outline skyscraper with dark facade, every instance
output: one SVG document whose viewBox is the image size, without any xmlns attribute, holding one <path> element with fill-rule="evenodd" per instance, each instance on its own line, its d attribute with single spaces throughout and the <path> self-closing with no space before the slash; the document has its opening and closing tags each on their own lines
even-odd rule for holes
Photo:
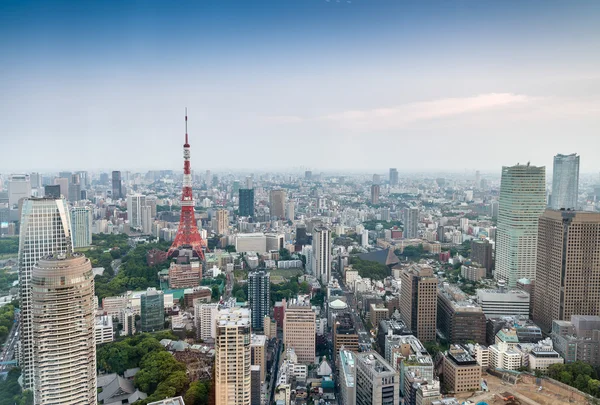
<svg viewBox="0 0 600 405">
<path fill-rule="evenodd" d="M 254 189 L 239 189 L 239 215 L 241 216 L 254 217 Z"/>
<path fill-rule="evenodd" d="M 390 186 L 393 186 L 398 185 L 399 181 L 398 180 L 398 170 L 395 168 L 390 168 L 389 171 L 389 182 Z"/>
<path fill-rule="evenodd" d="M 264 316 L 270 314 L 270 273 L 263 271 L 255 271 L 248 274 L 248 294 L 249 304 L 251 311 L 251 325 L 253 330 L 262 330 L 264 327 Z"/>
<path fill-rule="evenodd" d="M 121 172 L 119 171 L 113 171 L 112 174 L 112 198 L 114 199 L 118 199 L 123 197 L 122 188 Z"/>
<path fill-rule="evenodd" d="M 472 261 L 477 263 L 486 269 L 486 277 L 491 279 L 492 275 L 493 260 L 492 257 L 492 244 L 487 240 L 479 240 L 473 239 L 471 242 L 471 257 Z"/>
</svg>

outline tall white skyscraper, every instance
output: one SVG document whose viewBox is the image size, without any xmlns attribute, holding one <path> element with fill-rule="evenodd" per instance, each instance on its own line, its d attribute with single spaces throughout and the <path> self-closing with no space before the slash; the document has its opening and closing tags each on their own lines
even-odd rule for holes
<svg viewBox="0 0 600 405">
<path fill-rule="evenodd" d="M 92 211 L 90 207 L 73 207 L 70 214 L 71 220 L 72 239 L 74 248 L 78 248 L 90 246 L 92 243 Z"/>
<path fill-rule="evenodd" d="M 545 180 L 545 167 L 537 167 L 528 164 L 502 168 L 501 184 L 496 239 L 496 263 L 495 278 L 499 280 L 505 280 L 510 287 L 514 287 L 520 278 L 535 279 L 536 260 L 537 256 L 538 222 L 546 207 Z"/>
<path fill-rule="evenodd" d="M 69 253 L 44 257 L 32 270 L 31 285 L 32 299 L 33 359 L 33 382 L 34 404 L 39 405 L 51 404 L 78 405 L 93 405 L 97 403 L 96 372 L 95 306 L 94 285 L 94 277 L 90 260 L 82 255 L 75 255 Z"/>
<path fill-rule="evenodd" d="M 31 184 L 29 175 L 25 174 L 14 174 L 9 177 L 8 184 L 8 188 L 9 206 L 17 205 L 21 198 L 26 198 L 31 196 Z"/>
<path fill-rule="evenodd" d="M 33 389 L 33 351 L 32 304 L 31 279 L 32 269 L 42 257 L 52 254 L 66 253 L 68 249 L 72 249 L 72 244 L 70 226 L 70 215 L 65 199 L 29 198 L 23 202 L 22 211 L 19 244 L 19 288 L 21 313 L 20 320 L 20 358 L 19 363 L 22 370 L 24 388 Z"/>
<path fill-rule="evenodd" d="M 127 209 L 129 224 L 131 229 L 142 230 L 143 228 L 143 216 L 142 209 L 146 204 L 146 196 L 139 194 L 135 194 L 127 196 Z"/>
<path fill-rule="evenodd" d="M 566 155 L 558 154 L 554 157 L 551 202 L 551 208 L 558 210 L 562 208 L 572 210 L 577 208 L 580 157 L 575 154 Z"/>
<path fill-rule="evenodd" d="M 250 371 L 251 361 L 251 338 L 250 311 L 245 308 L 228 308 L 219 311 L 216 323 L 215 358 L 215 374 L 214 379 L 215 387 L 216 405 L 250 405 L 251 375 Z"/>
<path fill-rule="evenodd" d="M 418 237 L 418 226 L 419 211 L 417 207 L 409 207 L 403 209 L 404 221 L 404 232 L 403 236 L 407 239 L 413 239 Z"/>
<path fill-rule="evenodd" d="M 323 284 L 328 284 L 331 276 L 331 233 L 330 229 L 324 226 L 318 226 L 313 231 L 312 251 L 313 255 L 313 272 L 317 279 Z"/>
</svg>

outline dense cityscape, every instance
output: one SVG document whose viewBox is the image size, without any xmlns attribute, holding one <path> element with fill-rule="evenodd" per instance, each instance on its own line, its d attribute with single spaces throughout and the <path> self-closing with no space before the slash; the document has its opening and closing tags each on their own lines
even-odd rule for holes
<svg viewBox="0 0 600 405">
<path fill-rule="evenodd" d="M 9 1 L 0 2 L 0 143 L 0 405 L 600 405 L 600 48 L 600 2 L 523 1 L 273 0 L 130 1 Z"/>
</svg>

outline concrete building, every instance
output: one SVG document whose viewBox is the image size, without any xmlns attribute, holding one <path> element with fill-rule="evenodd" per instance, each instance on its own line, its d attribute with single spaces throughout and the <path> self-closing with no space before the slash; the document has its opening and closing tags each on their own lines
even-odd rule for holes
<svg viewBox="0 0 600 405">
<path fill-rule="evenodd" d="M 490 318 L 506 316 L 529 316 L 530 295 L 526 292 L 521 290 L 516 290 L 506 289 L 503 282 L 500 282 L 500 289 L 483 289 L 477 290 L 477 301 L 481 306 L 486 317 Z"/>
<path fill-rule="evenodd" d="M 166 329 L 165 328 L 164 321 L 165 321 L 164 312 L 164 293 L 154 288 L 148 288 L 147 291 L 140 296 L 141 314 L 141 328 L 142 332 L 152 332 Z"/>
<path fill-rule="evenodd" d="M 458 393 L 463 392 L 480 390 L 481 385 L 481 375 L 482 369 L 474 358 L 460 345 L 451 345 L 448 351 L 444 354 L 443 365 L 443 374 L 444 382 L 450 392 Z"/>
<path fill-rule="evenodd" d="M 377 353 L 372 351 L 359 353 L 354 356 L 356 359 L 356 405 L 399 405 L 399 373 Z"/>
<path fill-rule="evenodd" d="M 266 239 L 266 251 L 268 252 L 275 251 L 279 252 L 278 251 L 284 248 L 285 239 L 285 235 L 281 234 L 267 234 L 265 235 Z"/>
<path fill-rule="evenodd" d="M 377 328 L 382 320 L 389 318 L 389 311 L 387 307 L 383 306 L 383 304 L 376 304 L 372 303 L 369 307 L 369 317 L 371 324 L 373 328 Z"/>
<path fill-rule="evenodd" d="M 215 370 L 214 377 L 216 405 L 249 405 L 251 396 L 251 351 L 250 347 L 251 337 L 250 313 L 248 309 L 240 308 L 227 308 L 219 311 L 216 323 L 215 358 Z"/>
<path fill-rule="evenodd" d="M 341 348 L 338 352 L 338 373 L 339 391 L 341 402 L 341 404 L 348 405 L 356 405 L 356 389 L 357 391 L 356 382 L 357 377 L 356 364 L 356 354 L 351 351 L 345 350 L 345 348 Z"/>
<path fill-rule="evenodd" d="M 18 262 L 19 278 L 20 313 L 19 338 L 19 364 L 22 371 L 24 389 L 33 389 L 33 360 L 34 348 L 33 344 L 31 275 L 33 268 L 41 258 L 52 254 L 57 255 L 72 251 L 72 245 L 69 210 L 65 199 L 35 198 L 28 198 L 23 201 L 20 225 Z"/>
<path fill-rule="evenodd" d="M 94 294 L 94 278 L 91 262 L 84 255 L 74 255 L 69 253 L 43 257 L 31 271 L 31 278 L 33 346 L 33 391 L 35 404 L 97 404 L 96 376 L 96 345 L 94 332 L 96 301 Z"/>
<path fill-rule="evenodd" d="M 218 304 L 214 303 L 200 303 L 196 302 L 194 306 L 194 313 L 198 338 L 204 341 L 213 340 L 216 338 L 216 321 L 218 314 Z"/>
<path fill-rule="evenodd" d="M 434 276 L 432 267 L 424 265 L 414 264 L 402 270 L 401 279 L 401 312 L 402 319 L 408 328 L 413 331 L 418 338 L 422 341 L 434 341 L 436 337 L 437 299 L 438 279 Z"/>
<path fill-rule="evenodd" d="M 464 264 L 461 267 L 461 275 L 464 279 L 477 282 L 482 280 L 482 279 L 486 278 L 486 269 L 477 265 L 473 266 L 468 265 Z"/>
<path fill-rule="evenodd" d="M 229 211 L 225 209 L 219 209 L 216 213 L 216 221 L 215 232 L 219 235 L 227 235 L 229 228 Z"/>
<path fill-rule="evenodd" d="M 92 221 L 93 213 L 91 207 L 72 207 L 70 213 L 73 244 L 74 248 L 79 248 L 91 246 L 92 242 Z"/>
<path fill-rule="evenodd" d="M 331 276 L 331 232 L 329 228 L 324 226 L 317 226 L 313 232 L 312 250 L 313 256 L 313 271 L 315 276 L 322 284 L 326 285 L 329 283 Z"/>
<path fill-rule="evenodd" d="M 264 330 L 264 316 L 270 314 L 270 272 L 262 271 L 253 271 L 248 274 L 248 293 L 249 307 L 251 311 L 251 322 L 253 330 Z"/>
<path fill-rule="evenodd" d="M 379 204 L 380 189 L 380 185 L 378 184 L 373 184 L 371 187 L 371 204 L 375 205 Z"/>
<path fill-rule="evenodd" d="M 390 168 L 389 171 L 389 182 L 390 186 L 397 186 L 399 182 L 398 175 L 398 170 L 395 168 Z"/>
<path fill-rule="evenodd" d="M 114 341 L 114 335 L 113 322 L 112 317 L 104 315 L 102 316 L 97 316 L 95 319 L 95 343 L 100 344 Z"/>
<path fill-rule="evenodd" d="M 143 230 L 143 224 L 142 207 L 146 206 L 146 196 L 139 194 L 135 194 L 127 196 L 127 211 L 130 228 L 136 230 Z"/>
<path fill-rule="evenodd" d="M 486 344 L 486 317 L 481 307 L 473 302 L 458 288 L 444 283 L 438 291 L 438 304 L 437 325 L 438 331 L 446 341 L 456 343 L 466 343 L 470 340 L 480 344 Z"/>
<path fill-rule="evenodd" d="M 31 185 L 30 176 L 26 174 L 14 174 L 9 177 L 8 184 L 8 200 L 9 208 L 18 205 L 20 199 L 30 197 L 32 192 Z"/>
<path fill-rule="evenodd" d="M 353 316 L 347 312 L 337 316 L 332 327 L 333 331 L 333 347 L 334 359 L 341 349 L 343 347 L 345 351 L 358 352 L 359 344 L 358 334 L 354 324 Z"/>
<path fill-rule="evenodd" d="M 179 256 L 176 262 L 171 262 L 168 272 L 169 282 L 169 287 L 172 289 L 181 289 L 197 287 L 200 285 L 202 277 L 202 263 L 197 259 L 190 259 L 185 256 Z"/>
<path fill-rule="evenodd" d="M 136 334 L 136 326 L 135 315 L 136 315 L 134 310 L 130 308 L 122 309 L 119 318 L 121 320 L 123 327 L 121 335 L 125 335 L 130 336 Z"/>
<path fill-rule="evenodd" d="M 563 321 L 557 320 L 553 321 L 552 338 L 554 348 L 564 359 L 566 363 L 572 363 L 576 361 L 582 361 L 595 367 L 600 366 L 600 316 L 580 316 L 571 316 L 571 321 Z"/>
<path fill-rule="evenodd" d="M 286 215 L 285 214 L 285 210 L 287 199 L 287 194 L 285 190 L 280 189 L 276 190 L 270 190 L 270 206 L 271 212 L 270 210 L 271 217 L 276 217 L 280 219 L 284 219 Z"/>
<path fill-rule="evenodd" d="M 523 278 L 536 279 L 536 268 L 538 229 L 538 220 L 546 206 L 546 196 L 545 167 L 536 167 L 528 164 L 502 168 L 501 185 L 499 203 L 499 213 L 497 225 L 495 279 L 506 281 L 509 287 L 516 287 L 517 280 Z"/>
<path fill-rule="evenodd" d="M 112 174 L 112 199 L 117 200 L 124 197 L 123 189 L 122 187 L 121 172 L 119 171 L 113 171 Z"/>
<path fill-rule="evenodd" d="M 262 405 L 261 394 L 261 389 L 262 385 L 261 378 L 261 367 L 257 365 L 251 365 L 250 369 L 251 377 L 251 398 L 250 405 Z"/>
<path fill-rule="evenodd" d="M 236 235 L 235 242 L 236 252 L 240 253 L 255 252 L 260 253 L 264 253 L 267 251 L 266 246 L 266 236 L 262 233 L 240 233 Z"/>
<path fill-rule="evenodd" d="M 402 395 L 406 396 L 416 378 L 426 381 L 432 381 L 434 377 L 434 364 L 432 358 L 419 340 L 412 335 L 387 335 L 385 342 L 385 357 L 387 362 L 395 369 L 399 371 L 400 383 L 399 387 Z"/>
<path fill-rule="evenodd" d="M 58 185 L 60 189 L 60 197 L 68 198 L 69 186 L 69 178 L 58 177 L 54 179 L 54 185 Z"/>
<path fill-rule="evenodd" d="M 284 340 L 284 344 L 286 348 L 293 348 L 298 358 L 298 362 L 304 364 L 312 364 L 315 360 L 315 350 L 316 328 L 315 324 L 316 316 L 309 302 L 293 299 L 289 304 L 284 315 L 284 324 L 283 328 Z"/>
<path fill-rule="evenodd" d="M 471 257 L 472 261 L 480 265 L 486 269 L 486 278 L 492 278 L 493 260 L 492 254 L 493 250 L 492 244 L 488 240 L 474 239 L 471 242 Z"/>
<path fill-rule="evenodd" d="M 260 379 L 261 383 L 265 382 L 266 367 L 267 363 L 266 361 L 267 357 L 266 355 L 267 345 L 267 337 L 264 335 L 258 335 L 252 334 L 251 337 L 250 350 L 251 348 L 251 365 L 256 366 L 260 366 Z"/>
<path fill-rule="evenodd" d="M 440 384 L 439 380 L 432 380 L 434 381 L 429 381 L 425 384 L 419 384 L 416 388 L 417 391 L 414 405 L 431 405 L 435 401 L 442 399 L 440 388 Z"/>
<path fill-rule="evenodd" d="M 577 203 L 578 195 L 579 171 L 580 157 L 575 153 L 568 155 L 557 154 L 554 158 L 553 167 L 552 195 L 550 207 L 555 210 L 566 209 L 575 210 L 579 208 Z"/>
<path fill-rule="evenodd" d="M 569 320 L 572 315 L 600 315 L 600 212 L 586 212 L 546 210 L 539 220 L 538 253 L 533 314 L 534 320 L 546 332 L 551 331 L 553 320 Z"/>
<path fill-rule="evenodd" d="M 491 369 L 512 370 L 517 370 L 523 365 L 523 354 L 515 348 L 516 346 L 512 346 L 505 342 L 497 342 L 499 343 L 489 346 L 489 352 L 490 356 L 489 361 L 489 365 Z"/>
<path fill-rule="evenodd" d="M 239 215 L 245 217 L 254 217 L 254 191 L 251 187 L 246 189 L 239 189 Z"/>
<path fill-rule="evenodd" d="M 527 353 L 528 359 L 528 366 L 531 371 L 539 371 L 543 372 L 547 371 L 548 367 L 554 364 L 563 364 L 564 360 L 559 353 L 552 349 L 552 347 L 543 346 L 533 347 L 533 349 Z"/>
<path fill-rule="evenodd" d="M 409 207 L 403 209 L 404 224 L 404 231 L 403 235 L 405 239 L 413 239 L 418 238 L 418 231 L 419 209 L 416 207 Z"/>
</svg>

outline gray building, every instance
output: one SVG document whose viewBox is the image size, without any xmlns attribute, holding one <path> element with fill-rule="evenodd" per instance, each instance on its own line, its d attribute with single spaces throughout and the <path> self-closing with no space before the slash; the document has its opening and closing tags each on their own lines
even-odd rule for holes
<svg viewBox="0 0 600 405">
<path fill-rule="evenodd" d="M 550 207 L 557 210 L 562 209 L 577 209 L 579 173 L 580 158 L 576 153 L 568 155 L 557 154 L 554 158 L 553 169 L 553 175 L 551 201 Z"/>
<path fill-rule="evenodd" d="M 119 171 L 113 171 L 112 174 L 112 198 L 115 199 L 119 199 L 123 197 L 121 174 L 121 172 Z"/>
<path fill-rule="evenodd" d="M 404 227 L 404 232 L 403 237 L 406 239 L 413 239 L 418 237 L 418 225 L 419 211 L 417 207 L 409 207 L 403 209 Z"/>
<path fill-rule="evenodd" d="M 357 376 L 356 381 L 357 386 L 356 391 L 356 405 L 399 405 L 399 385 L 400 381 L 399 374 L 386 360 L 374 351 L 356 353 Z"/>
<path fill-rule="evenodd" d="M 264 316 L 270 314 L 270 273 L 263 271 L 255 271 L 248 274 L 248 292 L 249 306 L 251 310 L 251 325 L 253 330 L 262 330 L 264 327 Z"/>
<path fill-rule="evenodd" d="M 164 320 L 164 295 L 162 291 L 158 291 L 154 288 L 148 288 L 146 292 L 140 296 L 141 310 L 141 326 L 142 332 L 151 332 L 165 329 Z"/>
</svg>

